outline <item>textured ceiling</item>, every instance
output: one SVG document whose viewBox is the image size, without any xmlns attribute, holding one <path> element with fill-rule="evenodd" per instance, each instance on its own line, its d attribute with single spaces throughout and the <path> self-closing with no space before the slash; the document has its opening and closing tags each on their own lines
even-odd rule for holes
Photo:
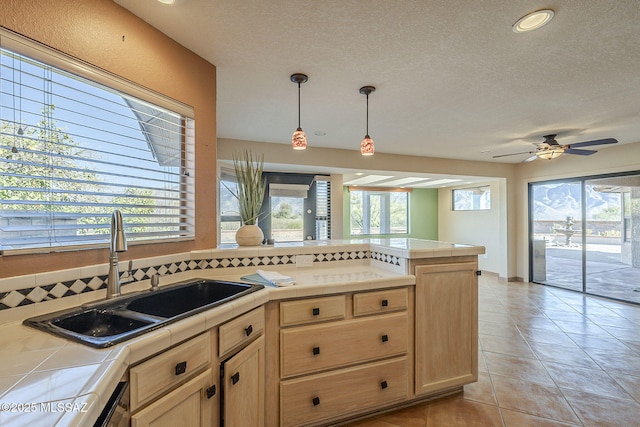
<svg viewBox="0 0 640 427">
<path fill-rule="evenodd" d="M 482 0 L 322 0 L 254 0 L 178 0 L 170 7 L 153 0 L 114 0 L 172 38 L 217 66 L 218 78 L 218 137 L 289 144 L 291 135 L 297 126 L 297 86 L 288 80 L 293 72 L 308 73 L 309 81 L 302 85 L 302 125 L 312 146 L 358 149 L 365 132 L 365 97 L 358 92 L 360 86 L 373 85 L 378 88 L 370 97 L 369 133 L 375 139 L 377 152 L 491 161 L 493 155 L 530 150 L 546 134 L 557 132 L 560 145 L 614 136 L 622 143 L 640 142 L 640 5 L 637 0 L 526 1 Z M 542 8 L 553 8 L 556 17 L 545 27 L 529 33 L 515 34 L 510 26 L 523 15 Z M 527 154 L 494 160 L 504 162 L 521 162 Z"/>
</svg>

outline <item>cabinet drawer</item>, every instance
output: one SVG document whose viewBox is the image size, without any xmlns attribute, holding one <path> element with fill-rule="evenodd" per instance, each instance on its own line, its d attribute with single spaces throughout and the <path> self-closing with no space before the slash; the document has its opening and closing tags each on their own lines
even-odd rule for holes
<svg viewBox="0 0 640 427">
<path fill-rule="evenodd" d="M 353 295 L 353 308 L 354 316 L 359 316 L 363 315 L 381 313 L 393 311 L 406 310 L 408 306 L 408 290 L 404 288 L 379 291 L 358 293 Z"/>
<path fill-rule="evenodd" d="M 131 410 L 134 411 L 141 406 L 197 373 L 209 365 L 211 360 L 210 341 L 209 333 L 205 333 L 165 352 L 130 369 L 130 398 Z"/>
<path fill-rule="evenodd" d="M 261 335 L 264 329 L 265 318 L 264 307 L 257 308 L 226 323 L 219 327 L 219 356 L 223 356 L 231 350 Z"/>
<path fill-rule="evenodd" d="M 283 377 L 312 372 L 390 356 L 406 354 L 408 347 L 408 318 L 406 312 L 316 325 L 311 325 L 281 330 L 281 371 Z"/>
<path fill-rule="evenodd" d="M 327 320 L 337 320 L 345 318 L 345 295 L 326 297 L 284 302 L 280 303 L 280 322 L 281 326 L 287 326 L 310 323 Z"/>
<path fill-rule="evenodd" d="M 356 413 L 385 404 L 408 399 L 409 395 L 408 370 L 407 358 L 403 357 L 382 362 L 377 362 L 351 368 L 281 382 L 280 392 L 282 405 L 282 425 L 286 427 L 302 425 Z"/>
</svg>

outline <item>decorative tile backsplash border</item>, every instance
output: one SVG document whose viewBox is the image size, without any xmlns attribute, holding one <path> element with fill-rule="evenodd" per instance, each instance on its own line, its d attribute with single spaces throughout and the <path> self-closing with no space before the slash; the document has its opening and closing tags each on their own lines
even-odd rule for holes
<svg viewBox="0 0 640 427">
<path fill-rule="evenodd" d="M 225 257 L 194 260 L 189 259 L 123 271 L 120 275 L 123 284 L 150 279 L 155 274 L 162 276 L 191 271 L 200 270 L 245 267 L 255 267 L 291 265 L 296 265 L 296 254 L 288 255 L 270 255 Z M 89 277 L 14 290 L 0 293 L 0 311 L 26 305 L 33 304 L 106 288 L 107 274 Z M 371 252 L 367 250 L 356 250 L 352 251 L 344 250 L 344 251 L 313 253 L 313 262 L 322 263 L 326 262 L 375 259 L 395 266 L 400 265 L 397 257 Z"/>
<path fill-rule="evenodd" d="M 376 252 L 371 252 L 370 258 L 381 262 L 390 264 L 394 266 L 401 266 L 401 262 L 399 257 L 392 255 Z"/>
</svg>

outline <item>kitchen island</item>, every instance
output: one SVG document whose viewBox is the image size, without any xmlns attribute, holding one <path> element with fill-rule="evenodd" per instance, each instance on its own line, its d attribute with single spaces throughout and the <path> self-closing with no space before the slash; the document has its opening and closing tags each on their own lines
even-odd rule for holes
<svg viewBox="0 0 640 427">
<path fill-rule="evenodd" d="M 161 269 L 153 258 L 145 261 L 154 270 L 164 272 L 161 285 L 196 277 L 236 280 L 259 269 L 277 271 L 295 278 L 295 286 L 265 289 L 105 350 L 92 349 L 24 326 L 14 321 L 0 326 L 4 363 L 0 384 L 0 400 L 9 410 L 0 413 L 0 425 L 91 425 L 103 409 L 115 388 L 123 378 L 140 383 L 158 374 L 154 368 L 164 354 L 207 353 L 186 376 L 171 380 L 135 404 L 133 425 L 143 425 L 147 420 L 170 415 L 171 402 L 177 410 L 193 411 L 194 405 L 179 405 L 188 394 L 199 409 L 198 419 L 205 425 L 218 425 L 221 413 L 227 425 L 241 425 L 246 417 L 260 425 L 322 425 L 459 391 L 463 385 L 477 380 L 477 255 L 485 252 L 483 247 L 410 239 L 372 239 L 353 241 L 310 242 L 251 248 L 222 248 L 176 255 L 169 264 L 163 259 Z M 234 405 L 232 388 L 238 386 L 254 389 L 251 408 Z M 250 350 L 238 366 L 219 375 L 221 365 L 245 350 Z M 146 279 L 125 287 L 125 291 L 141 291 L 149 285 Z M 388 376 L 366 385 L 367 377 L 386 372 Z M 220 404 L 220 389 L 229 397 Z M 246 371 L 254 381 L 244 381 Z M 175 393 L 189 389 L 192 393 Z"/>
</svg>

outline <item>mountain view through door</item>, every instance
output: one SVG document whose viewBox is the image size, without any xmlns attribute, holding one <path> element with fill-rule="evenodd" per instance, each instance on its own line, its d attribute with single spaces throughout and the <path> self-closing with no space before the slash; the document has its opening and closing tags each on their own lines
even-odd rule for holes
<svg viewBox="0 0 640 427">
<path fill-rule="evenodd" d="M 530 213 L 531 281 L 631 302 L 640 303 L 640 175 L 636 174 L 622 175 L 537 183 L 530 184 Z"/>
</svg>

